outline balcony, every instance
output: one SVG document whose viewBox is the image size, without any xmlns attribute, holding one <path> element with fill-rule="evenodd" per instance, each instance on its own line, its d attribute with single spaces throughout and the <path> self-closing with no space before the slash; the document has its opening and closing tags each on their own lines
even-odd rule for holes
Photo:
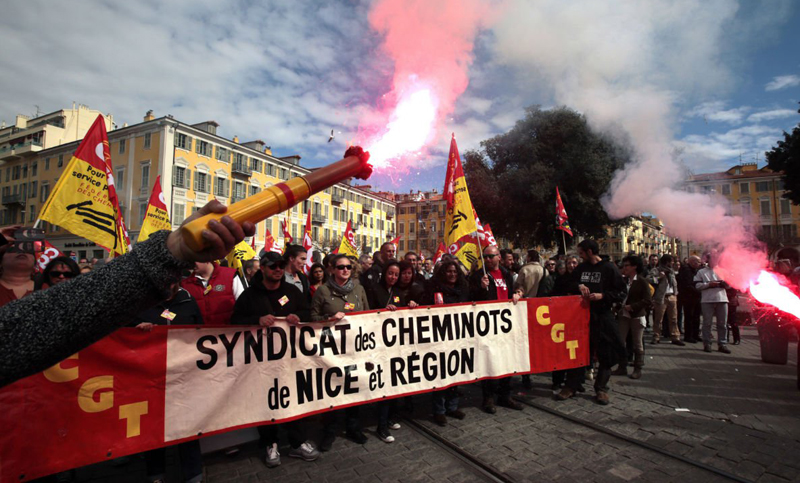
<svg viewBox="0 0 800 483">
<path fill-rule="evenodd" d="M 0 161 L 12 161 L 18 159 L 20 159 L 25 156 L 37 153 L 43 149 L 42 142 L 29 140 L 25 142 L 7 145 L 0 147 Z"/>
<path fill-rule="evenodd" d="M 367 213 L 372 211 L 374 207 L 374 203 L 371 201 L 366 201 L 362 206 L 362 212 L 363 212 Z"/>
<path fill-rule="evenodd" d="M 331 202 L 334 204 L 340 205 L 345 201 L 345 197 L 343 195 L 337 194 L 332 194 L 331 197 Z"/>
<path fill-rule="evenodd" d="M 386 212 L 386 218 L 389 219 L 393 219 L 395 216 L 395 211 L 393 208 L 389 208 Z"/>
<path fill-rule="evenodd" d="M 324 215 L 320 214 L 313 214 L 312 212 L 311 220 L 312 224 L 321 225 L 325 224 L 326 218 Z"/>
<path fill-rule="evenodd" d="M 419 231 L 418 229 L 418 237 L 421 238 L 426 238 L 429 236 L 430 232 L 429 230 L 424 230 L 420 229 Z"/>
<path fill-rule="evenodd" d="M 232 165 L 232 174 L 236 174 L 241 175 L 248 177 L 252 176 L 252 170 L 246 163 L 242 162 L 234 162 Z"/>
<path fill-rule="evenodd" d="M 22 194 L 3 194 L 2 197 L 2 205 L 13 205 L 15 204 L 20 205 L 24 205 L 24 198 Z"/>
</svg>

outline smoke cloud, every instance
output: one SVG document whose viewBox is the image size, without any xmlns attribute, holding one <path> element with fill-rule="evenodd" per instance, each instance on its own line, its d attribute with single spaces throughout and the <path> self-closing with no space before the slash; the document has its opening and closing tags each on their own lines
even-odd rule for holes
<svg viewBox="0 0 800 483">
<path fill-rule="evenodd" d="M 526 79 L 532 87 L 548 89 L 557 102 L 582 111 L 594 129 L 615 134 L 633 145 L 636 157 L 632 165 L 617 173 L 602 205 L 613 219 L 647 212 L 661 218 L 672 236 L 724 249 L 721 265 L 728 281 L 743 290 L 766 262 L 763 251 L 758 250 L 740 217 L 726 215 L 726 207 L 710 196 L 682 191 L 686 170 L 677 157 L 673 143 L 679 110 L 688 103 L 717 96 L 727 91 L 736 80 L 729 66 L 732 52 L 754 38 L 739 27 L 739 3 L 725 0 L 702 2 L 687 0 L 664 2 L 562 2 L 557 0 L 530 2 L 519 0 L 512 3 L 493 29 L 495 37 L 494 51 L 498 62 L 523 69 L 531 76 Z M 749 15 L 749 27 L 775 25 L 786 12 L 780 8 L 770 12 L 766 9 Z M 731 30 L 740 37 L 734 40 Z"/>
</svg>

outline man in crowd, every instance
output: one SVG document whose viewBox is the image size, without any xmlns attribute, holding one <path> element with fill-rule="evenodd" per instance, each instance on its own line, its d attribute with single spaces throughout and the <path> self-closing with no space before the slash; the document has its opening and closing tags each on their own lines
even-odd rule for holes
<svg viewBox="0 0 800 483">
<path fill-rule="evenodd" d="M 373 257 L 373 263 L 369 270 L 363 273 L 360 280 L 362 285 L 367 293 L 368 298 L 373 287 L 380 282 L 385 264 L 396 258 L 396 246 L 390 242 L 385 242 L 381 247 L 379 252 Z"/>
<path fill-rule="evenodd" d="M 430 258 L 426 258 L 428 259 L 425 259 L 424 264 L 423 273 L 426 280 L 430 280 L 432 278 L 433 274 L 433 262 Z"/>
<path fill-rule="evenodd" d="M 519 290 L 524 298 L 536 297 L 538 293 L 540 282 L 545 276 L 545 270 L 540 263 L 540 254 L 536 249 L 530 249 L 527 255 L 527 262 L 520 270 L 514 285 L 515 290 Z"/>
<path fill-rule="evenodd" d="M 291 324 L 296 324 L 310 320 L 310 304 L 305 294 L 285 278 L 284 269 L 288 263 L 279 254 L 272 252 L 265 252 L 260 261 L 262 277 L 259 282 L 249 287 L 237 300 L 232 318 L 233 324 L 271 326 L 281 317 Z M 279 425 L 265 425 L 258 428 L 262 440 L 267 443 L 266 463 L 267 467 L 275 467 L 281 464 L 278 448 L 278 432 L 281 427 L 286 431 L 291 448 L 289 456 L 312 462 L 318 458 L 319 452 L 310 441 L 306 440 L 305 433 L 300 420 L 296 420 Z"/>
<path fill-rule="evenodd" d="M 641 370 L 644 364 L 644 358 L 643 335 L 646 324 L 645 313 L 652 300 L 650 285 L 646 278 L 639 276 L 644 267 L 640 257 L 631 255 L 624 258 L 622 262 L 622 271 L 626 281 L 627 289 L 627 294 L 618 315 L 622 341 L 626 339 L 629 332 L 631 333 L 635 356 L 634 363 L 634 370 L 630 377 L 635 380 L 641 378 Z M 627 357 L 620 359 L 618 369 L 611 375 L 627 375 Z"/>
<path fill-rule="evenodd" d="M 304 273 L 307 257 L 307 252 L 301 245 L 289 245 L 284 254 L 284 260 L 287 262 L 284 271 L 284 276 L 287 282 L 297 287 L 305 296 L 310 304 L 311 298 L 310 288 L 307 276 Z"/>
<path fill-rule="evenodd" d="M 678 304 L 683 312 L 684 328 L 684 341 L 690 343 L 698 343 L 701 339 L 700 333 L 701 295 L 695 286 L 694 279 L 701 265 L 701 259 L 697 256 L 693 255 L 688 258 L 687 263 L 682 266 L 677 276 L 678 290 Z"/>
<path fill-rule="evenodd" d="M 594 387 L 598 404 L 609 405 L 608 384 L 611 374 L 611 368 L 626 356 L 625 348 L 620 336 L 617 322 L 612 311 L 613 304 L 622 302 L 626 295 L 626 286 L 615 264 L 601 258 L 597 242 L 591 239 L 584 239 L 578 246 L 578 252 L 582 262 L 575 270 L 578 283 L 576 290 L 590 305 L 590 353 L 597 357 L 599 364 Z M 582 385 L 585 375 L 585 367 L 568 370 L 565 386 L 557 396 L 558 400 L 567 400 L 583 389 Z"/>
<path fill-rule="evenodd" d="M 361 266 L 361 274 L 365 273 L 372 267 L 373 263 L 373 257 L 372 257 L 367 254 L 364 254 L 359 257 L 359 262 Z"/>
<path fill-rule="evenodd" d="M 246 280 L 249 285 L 253 276 L 260 271 L 260 261 L 257 259 L 245 260 L 243 264 L 243 269 Z"/>
<path fill-rule="evenodd" d="M 515 267 L 513 250 L 507 249 L 500 250 L 500 262 L 503 267 L 512 274 L 513 281 L 516 282 L 518 275 L 517 270 Z"/>
<path fill-rule="evenodd" d="M 669 255 L 662 255 L 658 266 L 650 271 L 647 276 L 648 280 L 655 288 L 653 299 L 653 337 L 650 344 L 659 344 L 662 330 L 661 324 L 665 314 L 668 320 L 671 340 L 674 345 L 685 346 L 684 342 L 680 340 L 680 334 L 677 323 L 677 309 L 678 285 L 673 268 L 673 257 Z"/>
<path fill-rule="evenodd" d="M 415 252 L 409 250 L 404 256 L 404 260 L 412 265 L 414 274 L 414 278 L 413 281 L 417 283 L 424 284 L 425 278 L 421 270 L 421 266 L 420 262 L 419 257 Z"/>
<path fill-rule="evenodd" d="M 202 314 L 203 320 L 206 325 L 229 325 L 232 311 L 236 300 L 244 290 L 242 283 L 235 270 L 227 267 L 222 267 L 216 262 L 195 262 L 195 268 L 192 276 L 185 278 L 181 283 L 181 287 L 188 291 L 191 296 L 196 300 Z"/>
<path fill-rule="evenodd" d="M 695 276 L 694 280 L 696 287 L 701 292 L 701 309 L 703 318 L 702 329 L 704 352 L 712 352 L 711 346 L 711 332 L 712 318 L 716 317 L 718 348 L 719 352 L 730 354 L 731 350 L 727 347 L 727 323 L 728 301 L 726 291 L 727 283 L 720 278 L 713 269 L 717 264 L 718 253 L 714 252 L 706 254 L 707 267 L 699 270 Z"/>
<path fill-rule="evenodd" d="M 516 303 L 520 298 L 520 292 L 513 292 L 513 283 L 511 273 L 501 266 L 499 250 L 496 246 L 487 246 L 483 252 L 485 271 L 479 270 L 474 272 L 470 278 L 470 295 L 472 301 L 499 300 L 506 300 L 511 299 Z M 523 406 L 510 397 L 510 387 L 511 377 L 506 377 L 498 380 L 490 379 L 482 381 L 483 402 L 482 406 L 484 411 L 490 414 L 496 414 L 494 397 L 496 393 L 498 397 L 497 404 L 515 410 L 522 410 Z"/>
</svg>

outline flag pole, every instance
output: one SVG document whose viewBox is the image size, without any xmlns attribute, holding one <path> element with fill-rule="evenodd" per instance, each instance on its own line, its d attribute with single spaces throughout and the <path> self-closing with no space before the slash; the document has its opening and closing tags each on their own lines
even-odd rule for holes
<svg viewBox="0 0 800 483">
<path fill-rule="evenodd" d="M 566 257 L 567 252 L 565 238 L 565 234 L 564 230 L 561 230 L 562 234 L 562 239 L 564 250 L 564 254 Z"/>
</svg>

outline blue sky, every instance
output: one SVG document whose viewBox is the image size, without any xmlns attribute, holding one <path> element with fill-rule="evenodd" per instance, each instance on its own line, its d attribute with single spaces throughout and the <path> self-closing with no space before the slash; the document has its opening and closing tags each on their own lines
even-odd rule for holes
<svg viewBox="0 0 800 483">
<path fill-rule="evenodd" d="M 303 164 L 312 168 L 338 159 L 366 119 L 374 120 L 382 95 L 389 91 L 394 63 L 381 48 L 382 37 L 369 29 L 368 16 L 373 2 L 348 0 L 320 3 L 307 0 L 288 2 L 145 1 L 124 3 L 96 1 L 74 3 L 33 0 L 6 4 L 0 23 L 1 60 L 0 81 L 6 93 L 0 100 L 0 118 L 12 123 L 16 113 L 49 112 L 78 102 L 114 114 L 117 124 L 139 122 L 147 109 L 191 123 L 214 119 L 221 124 L 221 136 L 264 140 L 279 155 L 301 154 Z M 646 143 L 654 136 L 676 148 L 681 161 L 694 172 L 721 170 L 739 161 L 758 158 L 800 120 L 800 28 L 800 5 L 791 2 L 738 2 L 728 0 L 656 2 L 574 2 L 509 0 L 497 3 L 498 17 L 478 35 L 469 74 L 470 84 L 421 162 L 400 180 L 378 175 L 371 182 L 375 188 L 400 190 L 441 188 L 450 132 L 455 132 L 462 152 L 479 146 L 480 141 L 509 130 L 527 105 L 566 105 L 584 113 L 598 130 L 619 124 Z M 650 134 L 636 132 L 644 113 L 655 128 Z M 336 140 L 327 144 L 329 130 L 337 130 Z"/>
</svg>

